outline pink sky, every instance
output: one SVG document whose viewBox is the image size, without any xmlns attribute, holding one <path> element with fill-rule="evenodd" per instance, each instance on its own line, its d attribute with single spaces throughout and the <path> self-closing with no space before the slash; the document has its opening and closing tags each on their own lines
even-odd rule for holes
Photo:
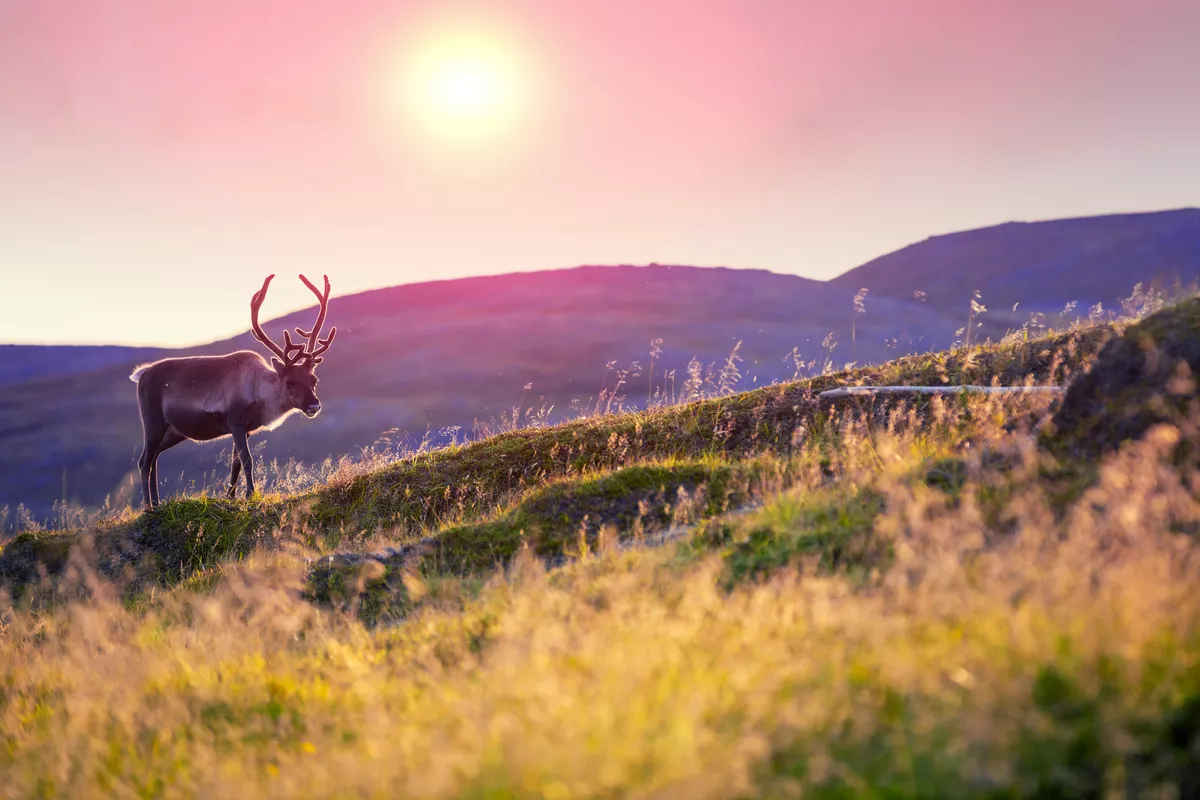
<svg viewBox="0 0 1200 800">
<path fill-rule="evenodd" d="M 268 272 L 279 273 L 264 314 L 275 317 L 312 299 L 293 275 L 330 276 L 335 294 L 430 279 L 597 264 L 658 262 L 760 268 L 824 279 L 927 235 L 1006 221 L 1200 205 L 1200 4 L 1192 0 L 638 0 L 552 0 L 474 5 L 346 0 L 233 2 L 229 0 L 0 0 L 0 270 L 4 277 L 0 342 L 199 343 L 245 330 L 248 298 Z M 434 24 L 478 24 L 537 65 L 546 85 L 537 118 L 516 140 L 474 160 L 418 140 L 385 111 L 380 88 L 408 49 Z"/>
</svg>

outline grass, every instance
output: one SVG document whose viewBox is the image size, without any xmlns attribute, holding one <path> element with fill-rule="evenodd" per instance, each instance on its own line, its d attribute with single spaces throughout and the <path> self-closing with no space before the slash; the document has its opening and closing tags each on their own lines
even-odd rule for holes
<svg viewBox="0 0 1200 800">
<path fill-rule="evenodd" d="M 876 491 L 866 489 L 828 492 L 814 500 L 791 498 L 778 500 L 763 514 L 757 516 L 753 527 L 738 534 L 725 557 L 730 582 L 758 579 L 807 560 L 823 571 L 859 571 L 885 568 L 890 559 L 887 546 L 873 535 L 875 519 L 884 509 L 884 500 Z"/>
<path fill-rule="evenodd" d="M 0 796 L 540 797 L 1011 797 L 1192 796 L 1200 787 L 1200 552 L 1188 531 L 1200 529 L 1199 475 L 1176 454 L 1200 429 L 1186 418 L 1161 423 L 1083 467 L 1045 445 L 1048 399 L 984 397 L 820 403 L 816 393 L 846 383 L 1043 383 L 1083 371 L 1117 329 L 1099 325 L 1036 341 L 1012 341 L 637 414 L 595 417 L 434 451 L 304 493 L 235 503 L 193 497 L 80 534 L 23 534 L 0 554 L 4 580 L 25 590 L 0 629 Z M 40 553 L 55 573 L 38 583 Z"/>
<path fill-rule="evenodd" d="M 1180 302 L 1133 325 L 1120 337 L 1112 339 L 1098 356 L 1094 368 L 1082 377 L 1053 420 L 1055 430 L 1047 432 L 1046 443 L 1061 453 L 1093 459 L 1116 448 L 1124 441 L 1141 436 L 1155 424 L 1166 422 L 1185 424 L 1189 405 L 1195 395 L 1194 374 L 1200 367 L 1200 301 L 1196 298 Z"/>
<path fill-rule="evenodd" d="M 172 500 L 147 518 L 125 515 L 86 531 L 106 555 L 109 574 L 116 574 L 128 563 L 146 564 L 138 583 L 149 574 L 168 585 L 226 554 L 244 555 L 256 546 L 277 542 L 276 527 L 283 524 L 288 535 L 317 550 L 351 547 L 376 538 L 409 539 L 453 523 L 483 519 L 525 491 L 559 479 L 580 479 L 648 461 L 690 461 L 703 458 L 738 459 L 765 453 L 787 456 L 811 441 L 836 443 L 841 422 L 867 414 L 891 426 L 924 419 L 932 401 L 922 400 L 902 418 L 894 413 L 905 402 L 892 399 L 817 401 L 816 394 L 838 386 L 871 384 L 1058 383 L 1100 350 L 1115 328 L 1104 324 L 1030 341 L 1018 340 L 961 351 L 909 357 L 885 364 L 646 412 L 586 418 L 559 426 L 514 431 L 484 440 L 425 452 L 373 471 L 348 470 L 317 490 L 291 495 L 269 495 L 250 505 L 202 498 Z M 10 564 L 9 548 L 0 553 L 0 577 L 15 569 L 26 578 L 34 573 Z M 58 543 L 64 539 L 42 537 L 28 541 L 29 558 L 37 558 L 39 542 Z M 51 567 L 64 565 L 53 546 L 44 556 Z M 24 581 L 9 581 L 19 591 Z"/>
</svg>

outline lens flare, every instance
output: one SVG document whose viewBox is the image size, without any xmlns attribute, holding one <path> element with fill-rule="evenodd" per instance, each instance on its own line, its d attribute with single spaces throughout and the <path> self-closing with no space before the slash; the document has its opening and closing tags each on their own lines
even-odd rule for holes
<svg viewBox="0 0 1200 800">
<path fill-rule="evenodd" d="M 473 145 L 497 147 L 516 138 L 529 124 L 532 111 L 536 72 L 519 42 L 507 37 L 503 30 L 471 25 L 458 30 L 452 26 L 441 26 L 411 38 L 402 45 L 395 66 L 391 101 L 404 128 L 437 145 Z"/>
</svg>

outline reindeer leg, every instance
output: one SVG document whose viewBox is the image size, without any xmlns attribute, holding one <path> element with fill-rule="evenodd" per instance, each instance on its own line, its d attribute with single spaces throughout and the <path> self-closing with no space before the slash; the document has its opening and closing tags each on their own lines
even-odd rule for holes
<svg viewBox="0 0 1200 800">
<path fill-rule="evenodd" d="M 248 500 L 253 496 L 255 491 L 253 477 L 252 457 L 248 445 L 248 433 L 244 426 L 234 426 L 231 431 L 235 449 L 245 475 L 246 483 L 246 496 Z"/>
<path fill-rule="evenodd" d="M 143 415 L 144 447 L 138 462 L 141 480 L 144 509 L 149 509 L 158 504 L 158 497 L 156 463 L 161 443 L 168 426 L 157 409 L 147 409 Z"/>
<path fill-rule="evenodd" d="M 143 509 L 148 510 L 154 506 L 154 498 L 151 492 L 151 480 L 154 472 L 151 465 L 157 456 L 157 443 L 146 442 L 138 461 L 143 501 Z"/>
<path fill-rule="evenodd" d="M 234 499 L 236 491 L 236 486 L 242 467 L 240 458 L 236 444 L 232 450 L 231 465 L 231 472 L 229 488 L 227 492 L 228 499 Z"/>
<path fill-rule="evenodd" d="M 158 480 L 157 464 L 159 456 L 168 449 L 186 440 L 186 438 L 181 435 L 176 431 L 168 426 L 161 439 L 152 460 L 150 465 L 151 477 L 151 486 L 154 505 L 159 505 Z"/>
</svg>

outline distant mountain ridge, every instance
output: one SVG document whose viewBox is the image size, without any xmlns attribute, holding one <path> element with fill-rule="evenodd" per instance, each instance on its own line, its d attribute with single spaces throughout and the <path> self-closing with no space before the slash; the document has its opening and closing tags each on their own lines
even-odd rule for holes
<svg viewBox="0 0 1200 800">
<path fill-rule="evenodd" d="M 140 359 L 147 360 L 159 357 L 167 349 L 148 347 L 130 347 L 111 345 L 0 345 L 0 386 L 60 375 L 84 372 L 110 365 L 127 363 Z"/>
<path fill-rule="evenodd" d="M 835 278 L 830 282 L 848 291 L 869 287 L 871 295 L 906 299 L 919 290 L 925 292 L 926 301 L 944 311 L 966 307 L 975 290 L 979 290 L 990 314 L 1007 315 L 1014 303 L 1021 303 L 1016 318 L 1025 319 L 1028 311 L 1057 312 L 1074 300 L 1082 310 L 1100 302 L 1109 309 L 1130 293 L 1133 281 L 1188 282 L 1200 275 L 1200 208 L 1188 208 L 1165 211 L 1117 214 L 1033 222 L 1015 222 L 932 237 L 880 257 Z"/>
<path fill-rule="evenodd" d="M 682 387 L 689 358 L 719 366 L 740 341 L 741 388 L 793 377 L 795 348 L 804 361 L 869 362 L 951 345 L 965 322 L 970 295 L 978 287 L 988 308 L 980 335 L 998 335 L 1028 318 L 1025 309 L 1059 311 L 1068 300 L 1113 306 L 1139 282 L 1200 277 L 1200 209 L 1003 225 L 927 239 L 825 282 L 758 270 L 657 265 L 578 268 L 409 284 L 332 298 L 328 319 L 340 332 L 320 372 L 324 412 L 315 420 L 294 419 L 264 437 L 268 456 L 315 461 L 370 446 L 385 430 L 398 429 L 416 441 L 428 430 L 470 426 L 508 412 L 524 397 L 523 407 L 553 404 L 556 420 L 615 384 L 613 371 L 640 362 L 641 376 L 629 375 L 623 392 L 631 404 L 644 405 L 649 392 Z M 93 506 L 111 494 L 117 501 L 138 500 L 129 490 L 142 435 L 129 371 L 136 362 L 162 356 L 261 348 L 246 334 L 187 349 L 0 347 L 0 506 L 24 503 L 43 517 L 57 499 Z M 226 471 L 227 446 L 183 444 L 162 456 L 165 489 Z M 312 308 L 268 322 L 269 333 L 311 322 Z M 854 314 L 851 298 L 861 286 L 870 289 L 863 314 Z M 652 387 L 647 380 L 652 340 L 660 340 Z M 1009 297 L 1021 304 L 1018 315 L 1006 314 Z M 923 300 L 912 299 L 915 288 L 926 292 Z"/>
</svg>

